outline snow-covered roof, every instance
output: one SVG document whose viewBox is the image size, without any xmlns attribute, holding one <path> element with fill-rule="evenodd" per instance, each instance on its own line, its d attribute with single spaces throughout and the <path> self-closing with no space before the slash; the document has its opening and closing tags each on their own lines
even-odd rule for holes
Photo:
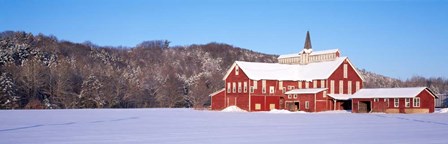
<svg viewBox="0 0 448 144">
<path fill-rule="evenodd" d="M 222 89 L 210 94 L 209 96 L 211 96 L 211 97 L 225 90 L 225 88 Z"/>
<path fill-rule="evenodd" d="M 314 51 L 310 54 L 311 56 L 314 55 L 318 55 L 331 53 L 335 53 L 339 51 L 339 49 L 330 49 L 330 50 Z M 279 58 L 285 58 L 296 57 L 300 55 L 303 51 L 303 50 L 298 53 L 288 54 L 281 55 L 277 58 L 281 59 Z"/>
<path fill-rule="evenodd" d="M 252 80 L 279 80 L 302 81 L 310 81 L 318 79 L 327 79 L 348 57 L 339 57 L 332 61 L 327 61 L 314 63 L 310 63 L 306 65 L 294 65 L 274 63 L 266 63 L 250 62 L 236 61 L 232 68 L 237 64 L 241 70 L 242 69 L 247 76 Z M 231 70 L 229 70 L 224 79 L 228 76 Z"/>
<path fill-rule="evenodd" d="M 347 100 L 351 99 L 352 95 L 346 94 L 328 94 L 329 96 L 337 100 Z"/>
<path fill-rule="evenodd" d="M 312 88 L 310 89 L 297 89 L 291 90 L 285 93 L 286 94 L 314 94 L 318 93 L 327 89 L 328 88 Z"/>
<path fill-rule="evenodd" d="M 417 96 L 418 94 L 428 88 L 424 87 L 412 87 L 410 88 L 386 88 L 366 89 L 362 89 L 357 92 L 353 95 L 352 94 L 352 98 L 412 98 Z"/>
</svg>

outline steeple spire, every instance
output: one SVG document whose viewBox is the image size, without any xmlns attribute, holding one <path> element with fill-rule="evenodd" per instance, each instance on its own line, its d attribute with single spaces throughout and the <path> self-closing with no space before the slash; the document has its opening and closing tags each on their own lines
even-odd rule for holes
<svg viewBox="0 0 448 144">
<path fill-rule="evenodd" d="M 312 47 L 310 37 L 309 31 L 307 31 L 306 38 L 305 42 L 304 49 L 312 49 Z"/>
</svg>

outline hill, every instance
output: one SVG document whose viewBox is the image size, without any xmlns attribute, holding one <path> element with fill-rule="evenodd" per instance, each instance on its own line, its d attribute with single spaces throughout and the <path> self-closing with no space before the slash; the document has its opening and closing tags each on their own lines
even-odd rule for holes
<svg viewBox="0 0 448 144">
<path fill-rule="evenodd" d="M 8 31 L 0 33 L 0 108 L 131 108 L 154 107 L 202 107 L 209 104 L 208 94 L 220 89 L 224 86 L 222 78 L 226 71 L 235 60 L 263 62 L 277 62 L 276 55 L 264 54 L 222 43 L 212 43 L 201 45 L 177 46 L 170 46 L 168 40 L 145 41 L 134 47 L 122 47 L 98 46 L 90 42 L 76 43 L 60 40 L 53 36 L 33 35 L 29 33 Z M 404 82 L 362 70 L 362 74 L 366 77 L 366 87 L 388 87 L 411 86 L 408 81 Z M 415 86 L 432 86 L 437 88 L 438 92 L 446 92 L 448 83 L 446 79 L 439 78 L 429 79 L 419 77 L 418 79 L 410 79 Z"/>
</svg>

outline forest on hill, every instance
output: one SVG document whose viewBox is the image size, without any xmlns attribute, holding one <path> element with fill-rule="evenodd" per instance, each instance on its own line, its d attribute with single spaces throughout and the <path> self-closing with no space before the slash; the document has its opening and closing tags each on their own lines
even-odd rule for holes
<svg viewBox="0 0 448 144">
<path fill-rule="evenodd" d="M 276 55 L 264 54 L 222 43 L 212 43 L 200 45 L 178 46 L 170 46 L 170 42 L 166 40 L 159 40 L 145 41 L 134 47 L 124 47 L 98 46 L 90 42 L 74 43 L 69 41 L 59 40 L 54 36 L 47 36 L 42 34 L 34 35 L 30 33 L 22 32 L 4 31 L 0 35 L 0 109 L 18 109 L 25 108 L 32 109 L 85 108 L 142 108 L 165 107 L 204 107 L 210 104 L 209 94 L 224 87 L 222 79 L 227 69 L 232 65 L 235 60 L 272 63 L 277 62 Z M 364 70 L 359 70 L 366 79 L 365 87 L 395 87 L 428 86 L 437 93 L 448 93 L 448 80 L 444 78 L 427 78 L 416 76 L 403 81 L 387 77 Z"/>
</svg>

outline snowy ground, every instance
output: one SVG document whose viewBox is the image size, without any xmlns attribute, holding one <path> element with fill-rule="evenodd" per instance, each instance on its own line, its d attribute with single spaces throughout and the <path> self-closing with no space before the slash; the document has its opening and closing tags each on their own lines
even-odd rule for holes
<svg viewBox="0 0 448 144">
<path fill-rule="evenodd" d="M 202 143 L 215 144 L 240 143 L 257 144 L 264 143 L 268 144 L 275 143 L 325 143 L 334 144 L 343 143 L 372 144 L 381 143 L 406 144 L 437 143 L 444 144 L 448 143 L 448 113 L 423 114 L 354 114 L 341 112 L 331 113 L 299 113 L 267 112 L 261 113 L 229 112 L 198 111 L 190 109 L 110 109 L 88 110 L 6 110 L 0 111 L 0 143 L 10 144 L 31 143 L 44 143 L 49 144 L 72 143 L 152 143 L 156 144 L 171 143 L 177 143 L 198 144 Z"/>
</svg>

